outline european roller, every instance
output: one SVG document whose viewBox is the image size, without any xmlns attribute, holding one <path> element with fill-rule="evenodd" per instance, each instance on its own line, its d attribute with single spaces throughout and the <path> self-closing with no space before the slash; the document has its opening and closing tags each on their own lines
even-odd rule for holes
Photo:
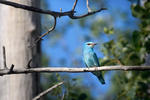
<svg viewBox="0 0 150 100">
<path fill-rule="evenodd" d="M 99 61 L 96 54 L 93 49 L 96 44 L 97 43 L 91 42 L 86 42 L 84 45 L 83 53 L 84 59 L 84 61 L 87 67 L 91 67 L 98 66 L 96 67 L 100 66 Z M 100 71 L 98 72 L 92 72 L 96 77 L 97 75 L 97 77 L 102 84 L 105 84 L 105 81 L 103 77 L 101 72 Z"/>
</svg>

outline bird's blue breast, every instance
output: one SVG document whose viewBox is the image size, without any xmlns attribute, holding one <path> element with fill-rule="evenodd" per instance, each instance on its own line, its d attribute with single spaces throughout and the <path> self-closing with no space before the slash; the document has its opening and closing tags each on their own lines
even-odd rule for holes
<svg viewBox="0 0 150 100">
<path fill-rule="evenodd" d="M 92 53 L 85 53 L 84 56 L 84 60 L 88 68 L 89 67 L 95 66 L 93 59 L 92 60 L 93 56 L 92 58 Z"/>
<path fill-rule="evenodd" d="M 87 66 L 88 67 L 99 66 L 99 63 L 97 61 L 97 56 L 95 59 L 95 54 L 93 50 L 93 49 L 86 47 L 85 46 L 83 55 L 84 57 L 84 61 Z"/>
</svg>

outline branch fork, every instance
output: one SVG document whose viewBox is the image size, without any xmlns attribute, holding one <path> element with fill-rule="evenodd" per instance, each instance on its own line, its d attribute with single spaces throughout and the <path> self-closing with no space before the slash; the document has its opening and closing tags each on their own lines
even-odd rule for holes
<svg viewBox="0 0 150 100">
<path fill-rule="evenodd" d="M 71 18 L 72 19 L 78 19 L 89 16 L 102 11 L 102 10 L 106 10 L 106 8 L 100 8 L 99 10 L 93 11 L 90 10 L 88 0 L 87 1 L 87 3 L 88 13 L 84 14 L 80 16 L 75 16 L 74 14 L 76 13 L 75 9 L 77 5 L 78 0 L 75 0 L 75 1 L 71 10 L 70 11 L 62 12 L 63 11 L 58 12 L 49 10 L 45 10 L 38 8 L 34 7 L 21 4 L 16 3 L 14 2 L 2 0 L 0 0 L 0 3 L 3 4 L 8 5 L 13 7 L 22 9 L 30 11 L 35 12 L 42 14 L 46 14 L 50 15 L 54 17 L 54 25 L 46 32 L 40 36 L 35 40 L 33 45 L 30 47 L 34 47 L 37 43 L 38 42 L 42 40 L 42 38 L 48 34 L 55 29 L 56 25 L 56 21 L 58 17 L 67 16 Z"/>
</svg>

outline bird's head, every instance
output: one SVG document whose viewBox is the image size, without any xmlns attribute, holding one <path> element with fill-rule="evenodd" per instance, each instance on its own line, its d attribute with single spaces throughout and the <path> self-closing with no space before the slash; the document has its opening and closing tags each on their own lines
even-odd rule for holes
<svg viewBox="0 0 150 100">
<path fill-rule="evenodd" d="M 92 42 L 86 42 L 85 45 L 86 47 L 95 48 L 93 47 L 97 44 L 96 43 Z"/>
</svg>

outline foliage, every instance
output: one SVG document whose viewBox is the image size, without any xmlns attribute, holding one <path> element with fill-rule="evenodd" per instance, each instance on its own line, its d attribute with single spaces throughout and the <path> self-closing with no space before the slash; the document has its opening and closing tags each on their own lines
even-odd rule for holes
<svg viewBox="0 0 150 100">
<path fill-rule="evenodd" d="M 58 87 L 48 94 L 49 95 L 44 96 L 44 100 L 60 100 L 63 96 L 64 94 L 64 99 L 62 100 L 91 100 L 93 99 L 92 96 L 91 96 L 88 88 L 80 84 L 80 80 L 81 82 L 80 78 L 71 78 L 70 76 L 66 75 L 65 74 L 61 75 L 57 73 L 55 74 L 42 74 L 41 77 L 42 83 L 41 81 L 41 86 L 43 89 L 44 90 L 50 87 L 58 82 L 63 81 L 64 81 L 64 85 Z"/>
<path fill-rule="evenodd" d="M 105 57 L 102 59 L 100 59 L 101 65 L 143 65 L 145 62 L 146 54 L 147 56 L 150 52 L 150 34 L 149 36 L 150 30 L 150 2 L 145 2 L 144 6 L 140 6 L 139 4 L 131 6 L 132 14 L 134 17 L 139 19 L 140 21 L 139 25 L 139 29 L 133 31 L 128 29 L 120 30 L 122 29 L 117 29 L 113 26 L 114 20 L 115 19 L 109 18 L 101 18 L 93 19 L 91 23 L 89 19 L 93 18 L 92 16 L 90 17 L 79 20 L 79 23 L 82 28 L 87 28 L 91 30 L 93 36 L 94 35 L 98 41 L 100 39 L 99 35 L 103 37 L 105 35 L 109 36 L 109 41 L 106 42 L 102 44 L 101 50 L 103 53 Z M 104 98 L 104 100 L 149 100 L 150 98 L 150 82 L 149 71 L 139 72 L 129 72 L 117 71 L 113 77 L 112 78 L 112 85 L 109 92 L 108 92 Z M 65 80 L 65 85 L 56 89 L 46 97 L 49 100 L 56 100 L 61 98 L 64 93 L 66 95 L 65 96 L 64 100 L 93 100 L 93 99 L 89 92 L 89 88 L 80 84 L 82 82 L 77 78 L 78 79 L 73 79 L 67 75 L 63 74 L 59 75 L 60 74 L 53 74 L 47 75 L 48 74 L 41 76 L 41 80 L 42 80 L 41 84 L 44 90 L 48 88 L 54 84 L 59 81 Z M 90 40 L 91 38 L 88 33 L 88 35 L 84 36 L 85 40 Z M 98 1 L 99 0 L 95 0 L 94 6 Z M 65 28 L 62 33 L 62 29 L 60 34 L 64 33 Z M 137 0 L 130 0 L 135 2 Z M 47 62 L 46 58 L 44 61 Z M 61 38 L 61 36 L 58 37 Z M 72 24 L 74 23 L 69 23 Z"/>
<path fill-rule="evenodd" d="M 145 2 L 144 6 L 134 5 L 131 6 L 132 13 L 134 17 L 139 18 L 140 21 L 139 26 L 139 30 L 136 30 L 130 33 L 115 35 L 117 34 L 114 34 L 116 38 L 103 44 L 102 52 L 103 52 L 106 57 L 103 59 L 101 61 L 103 65 L 110 65 L 114 64 L 121 65 L 142 65 L 145 63 L 146 55 L 148 55 L 150 52 L 150 2 L 146 1 L 148 2 Z M 108 99 L 109 96 L 109 100 L 149 100 L 150 98 L 150 78 L 149 71 L 140 72 L 134 71 L 136 72 L 127 72 L 117 71 L 117 73 L 113 76 L 112 81 L 112 85 L 111 89 L 107 95 L 105 99 Z"/>
</svg>

